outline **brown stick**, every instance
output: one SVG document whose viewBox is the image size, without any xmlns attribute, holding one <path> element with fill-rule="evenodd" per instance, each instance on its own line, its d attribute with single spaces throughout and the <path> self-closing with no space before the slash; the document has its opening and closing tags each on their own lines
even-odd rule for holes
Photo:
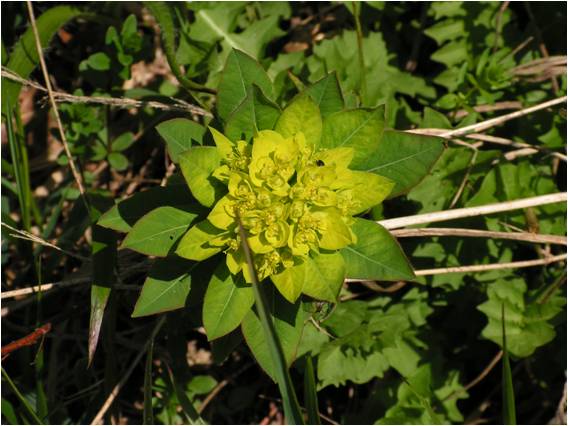
<svg viewBox="0 0 568 426">
<path fill-rule="evenodd" d="M 476 385 L 484 379 L 492 370 L 497 364 L 503 355 L 503 351 L 501 349 L 490 362 L 477 377 L 463 387 L 463 393 Z M 447 401 L 456 397 L 462 392 L 462 390 L 457 390 L 459 391 L 455 391 L 446 397 L 443 401 Z"/>
<path fill-rule="evenodd" d="M 502 232 L 471 229 L 455 228 L 420 228 L 418 229 L 399 229 L 391 231 L 391 234 L 399 238 L 412 237 L 437 236 L 475 237 L 506 239 L 536 243 L 549 244 L 568 245 L 566 236 L 536 234 L 528 232 Z"/>
</svg>

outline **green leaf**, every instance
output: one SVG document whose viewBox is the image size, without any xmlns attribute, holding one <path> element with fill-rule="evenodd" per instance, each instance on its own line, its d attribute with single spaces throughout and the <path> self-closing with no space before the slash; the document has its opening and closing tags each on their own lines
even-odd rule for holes
<svg viewBox="0 0 568 426">
<path fill-rule="evenodd" d="M 304 373 L 304 403 L 308 416 L 307 423 L 313 425 L 319 425 L 320 423 L 318 403 L 314 369 L 312 359 L 312 357 L 308 354 L 306 358 Z"/>
<path fill-rule="evenodd" d="M 157 259 L 152 266 L 146 279 L 132 314 L 133 318 L 141 317 L 183 308 L 191 286 L 191 272 L 196 263 L 188 261 L 175 256 L 171 256 L 163 259 Z"/>
<path fill-rule="evenodd" d="M 18 41 L 10 55 L 9 61 L 6 66 L 7 68 L 26 80 L 39 62 L 39 57 L 37 52 L 33 30 L 30 26 Z M 44 49 L 48 48 L 50 41 L 60 27 L 72 19 L 84 14 L 79 8 L 68 6 L 56 6 L 47 10 L 36 19 L 36 26 L 38 31 L 41 44 Z M 9 107 L 14 108 L 18 103 L 18 99 L 21 87 L 21 84 L 5 79 L 2 83 L 2 110 L 4 115 Z"/>
<path fill-rule="evenodd" d="M 299 132 L 303 132 L 307 143 L 315 147 L 319 147 L 322 134 L 322 120 L 319 108 L 315 102 L 307 94 L 303 93 L 294 98 L 287 106 L 282 113 L 276 124 L 275 130 L 285 137 L 291 137 Z"/>
<path fill-rule="evenodd" d="M 306 89 L 306 93 L 309 95 L 319 108 L 323 119 L 325 119 L 330 114 L 341 111 L 345 108 L 345 104 L 336 72 L 330 73 Z"/>
<path fill-rule="evenodd" d="M 512 379 L 513 379 L 510 365 L 508 349 L 507 350 L 506 335 L 505 307 L 502 303 L 502 313 L 501 318 L 502 326 L 503 350 L 502 373 L 502 386 L 503 408 L 503 423 L 509 425 L 516 425 L 516 415 L 514 391 L 513 383 Z"/>
<path fill-rule="evenodd" d="M 226 191 L 226 187 L 219 181 L 212 176 L 214 170 L 220 166 L 221 157 L 216 147 L 194 147 L 179 155 L 180 165 L 182 172 L 193 195 L 201 204 L 207 207 L 212 207 L 215 203 Z"/>
<path fill-rule="evenodd" d="M 332 385 L 337 386 L 344 385 L 348 380 L 359 384 L 366 383 L 374 377 L 382 377 L 384 372 L 390 367 L 386 358 L 378 349 L 372 350 L 373 336 L 368 333 L 365 327 L 358 327 L 354 332 L 336 339 L 322 346 L 318 359 L 317 366 L 317 370 L 319 382 L 318 389 L 322 389 L 327 386 Z M 362 347 L 359 343 L 360 339 L 369 342 L 366 347 Z"/>
<path fill-rule="evenodd" d="M 253 84 L 257 85 L 268 99 L 273 99 L 273 90 L 272 83 L 265 71 L 258 62 L 240 50 L 233 49 L 228 56 L 226 64 L 222 74 L 218 90 L 217 103 L 217 111 L 219 116 L 223 121 L 227 120 L 229 116 L 242 102 L 246 98 L 248 90 Z"/>
<path fill-rule="evenodd" d="M 347 277 L 355 279 L 391 281 L 400 280 L 410 280 L 415 277 L 412 267 L 398 243 L 385 228 L 378 224 L 364 219 L 356 218 L 352 229 L 357 238 L 357 243 L 340 250 L 345 260 Z"/>
<path fill-rule="evenodd" d="M 108 160 L 112 168 L 118 171 L 122 171 L 128 168 L 128 160 L 126 156 L 121 153 L 117 152 L 111 152 L 108 156 Z"/>
<path fill-rule="evenodd" d="M 345 264 L 343 256 L 338 252 L 327 254 L 321 253 L 318 255 L 306 259 L 305 264 L 306 269 L 303 287 L 303 293 L 316 299 L 336 303 L 339 292 L 344 281 L 346 270 Z"/>
<path fill-rule="evenodd" d="M 346 275 L 346 268 L 344 259 L 340 252 L 326 254 L 322 253 L 311 258 L 307 262 L 306 282 L 303 292 L 309 296 L 320 300 L 324 300 L 336 304 L 338 295 Z"/>
<path fill-rule="evenodd" d="M 324 120 L 321 143 L 321 147 L 325 148 L 348 147 L 353 147 L 355 151 L 350 167 L 355 170 L 364 169 L 369 157 L 376 156 L 382 138 L 384 125 L 384 105 L 372 110 L 359 109 L 338 112 L 330 115 Z"/>
<path fill-rule="evenodd" d="M 180 154 L 190 149 L 193 143 L 197 143 L 202 145 L 206 128 L 192 120 L 181 118 L 176 118 L 157 124 L 156 129 L 162 138 L 165 140 L 169 156 L 174 163 L 178 163 Z"/>
<path fill-rule="evenodd" d="M 93 268 L 93 279 L 91 287 L 89 331 L 88 351 L 89 359 L 89 365 L 92 363 L 97 346 L 102 323 L 106 306 L 108 302 L 111 290 L 117 280 L 116 274 L 117 258 L 117 236 L 116 232 L 93 224 L 92 229 L 92 239 L 91 252 Z M 106 210 L 112 203 L 110 199 L 100 196 L 94 195 L 90 195 L 91 206 L 90 217 L 95 220 L 99 217 L 102 211 Z"/>
<path fill-rule="evenodd" d="M 221 251 L 222 247 L 209 245 L 212 239 L 219 236 L 223 231 L 216 228 L 207 220 L 195 224 L 184 236 L 183 236 L 178 245 L 176 252 L 179 256 L 187 259 L 200 261 L 204 260 Z"/>
<path fill-rule="evenodd" d="M 112 150 L 115 151 L 123 151 L 130 147 L 135 141 L 134 134 L 131 132 L 125 132 L 115 139 L 112 143 Z"/>
<path fill-rule="evenodd" d="M 121 248 L 128 248 L 144 254 L 165 257 L 178 240 L 190 226 L 192 222 L 197 216 L 196 214 L 168 206 L 156 208 L 148 213 L 136 222 L 124 241 Z"/>
<path fill-rule="evenodd" d="M 280 108 L 264 96 L 261 90 L 255 84 L 248 89 L 246 98 L 243 101 L 229 116 L 225 128 L 225 133 L 228 138 L 234 141 L 241 140 L 249 140 L 260 130 L 272 130 L 280 114 Z"/>
<path fill-rule="evenodd" d="M 396 184 L 389 197 L 391 198 L 405 193 L 418 184 L 430 171 L 444 149 L 443 139 L 438 137 L 418 135 L 388 130 L 383 133 L 383 137 L 376 154 L 368 160 L 365 168 L 366 172 L 372 172 L 388 178 Z"/>
<path fill-rule="evenodd" d="M 272 320 L 276 334 L 281 343 L 287 365 L 290 366 L 295 358 L 297 350 L 301 337 L 304 324 L 304 313 L 300 306 L 300 301 L 292 305 L 284 299 L 272 288 L 261 288 L 261 290 L 265 290 L 269 301 L 269 314 Z M 248 345 L 259 364 L 268 375 L 275 381 L 277 376 L 266 339 L 258 315 L 255 311 L 251 310 L 245 317 L 242 323 L 242 328 L 243 334 Z"/>
<path fill-rule="evenodd" d="M 517 357 L 527 357 L 533 354 L 535 350 L 553 340 L 556 334 L 553 326 L 549 321 L 561 312 L 566 302 L 565 298 L 558 296 L 551 297 L 546 304 L 541 304 L 532 300 L 531 294 L 527 294 L 527 286 L 522 278 L 512 276 L 499 279 L 492 283 L 487 290 L 488 300 L 476 308 L 488 316 L 488 324 L 482 331 L 482 336 L 502 346 L 502 303 L 505 307 L 505 315 L 507 339 L 507 348 L 509 353 Z"/>
<path fill-rule="evenodd" d="M 98 71 L 108 71 L 111 65 L 111 61 L 107 54 L 102 52 L 98 52 L 91 55 L 87 58 L 86 63 L 91 69 Z"/>
<path fill-rule="evenodd" d="M 221 263 L 211 278 L 210 282 L 205 294 L 203 309 L 203 322 L 209 341 L 223 336 L 229 333 L 239 326 L 245 316 L 250 310 L 254 302 L 254 294 L 251 285 L 245 282 L 241 273 L 236 278 L 231 274 L 225 264 Z"/>
<path fill-rule="evenodd" d="M 302 262 L 302 264 L 287 268 L 286 268 L 280 273 L 271 276 L 271 279 L 278 291 L 291 303 L 295 303 L 302 291 L 305 283 L 306 268 L 306 264 Z"/>
<path fill-rule="evenodd" d="M 121 232 L 129 232 L 134 224 L 143 216 L 156 208 L 164 206 L 172 206 L 180 209 L 199 212 L 200 206 L 193 201 L 190 193 L 185 183 L 180 177 L 180 182 L 164 187 L 157 187 L 144 191 L 135 193 L 134 195 L 120 202 L 102 215 L 98 221 L 98 225 Z"/>
</svg>

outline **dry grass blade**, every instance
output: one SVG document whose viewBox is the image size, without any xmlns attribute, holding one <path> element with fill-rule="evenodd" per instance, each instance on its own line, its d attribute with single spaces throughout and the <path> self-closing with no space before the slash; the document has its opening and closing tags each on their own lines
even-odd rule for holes
<svg viewBox="0 0 568 426">
<path fill-rule="evenodd" d="M 19 230 L 3 222 L 0 222 L 1 226 L 6 227 L 17 234 L 9 234 L 15 238 L 19 238 L 34 242 L 44 246 L 52 248 L 61 252 L 67 255 L 88 262 L 89 258 L 67 251 L 29 232 L 23 230 Z"/>
<path fill-rule="evenodd" d="M 107 105 L 119 108 L 136 108 L 149 107 L 160 110 L 184 112 L 202 116 L 211 117 L 211 113 L 197 106 L 191 104 L 179 99 L 171 98 L 172 103 L 165 103 L 157 101 L 144 101 L 127 98 L 118 98 L 95 96 L 79 96 L 57 91 L 52 92 L 56 102 L 81 103 Z M 28 86 L 33 87 L 40 91 L 47 92 L 47 88 L 33 81 L 22 78 L 4 67 L 2 67 L 1 76 L 6 78 Z"/>
<path fill-rule="evenodd" d="M 390 233 L 398 238 L 411 237 L 438 236 L 473 237 L 506 239 L 536 243 L 550 244 L 567 245 L 567 238 L 564 236 L 536 234 L 528 232 L 504 232 L 457 228 L 422 228 L 418 229 L 402 229 L 394 230 Z"/>
</svg>

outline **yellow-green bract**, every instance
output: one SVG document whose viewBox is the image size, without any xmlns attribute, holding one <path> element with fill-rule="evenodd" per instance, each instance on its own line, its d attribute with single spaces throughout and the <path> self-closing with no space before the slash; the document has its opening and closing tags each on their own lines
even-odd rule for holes
<svg viewBox="0 0 568 426">
<path fill-rule="evenodd" d="M 250 143 L 242 140 L 232 141 L 220 132 L 211 128 L 219 160 L 210 177 L 226 185 L 228 191 L 212 207 L 207 219 L 190 228 L 180 241 L 176 254 L 188 259 L 203 260 L 221 251 L 226 254 L 226 264 L 232 274 L 242 273 L 247 282 L 251 281 L 238 234 L 237 215 L 244 225 L 260 280 L 270 278 L 285 298 L 293 303 L 301 293 L 325 300 L 334 300 L 338 292 L 323 291 L 315 281 L 322 275 L 338 284 L 333 286 L 338 291 L 344 278 L 344 261 L 338 250 L 356 242 L 356 237 L 351 228 L 355 215 L 362 213 L 384 200 L 394 185 L 390 180 L 372 173 L 350 170 L 349 165 L 355 152 L 352 147 L 340 147 L 329 149 L 317 149 L 307 141 L 303 132 L 299 131 L 287 137 L 273 130 L 259 130 Z"/>
</svg>

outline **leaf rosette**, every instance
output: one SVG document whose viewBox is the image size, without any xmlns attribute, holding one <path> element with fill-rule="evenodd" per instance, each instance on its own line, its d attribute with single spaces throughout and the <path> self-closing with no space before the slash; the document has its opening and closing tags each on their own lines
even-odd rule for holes
<svg viewBox="0 0 568 426">
<path fill-rule="evenodd" d="M 206 179 L 197 178 L 204 171 L 193 166 L 187 161 L 188 167 L 181 166 L 191 191 L 198 200 L 205 200 L 203 183 L 215 181 L 225 186 L 224 194 L 214 202 L 207 219 L 192 226 L 181 240 L 176 254 L 187 259 L 201 261 L 222 251 L 226 256 L 226 264 L 232 275 L 242 273 L 246 282 L 251 282 L 238 231 L 238 217 L 242 221 L 253 256 L 254 265 L 261 281 L 269 277 L 283 296 L 292 303 L 303 293 L 319 299 L 334 301 L 345 276 L 344 260 L 338 251 L 357 242 L 357 237 L 351 229 L 355 216 L 384 201 L 394 186 L 393 182 L 377 174 L 353 170 L 349 167 L 355 155 L 355 148 L 351 146 L 327 148 L 320 146 L 321 136 L 314 140 L 314 129 L 300 125 L 296 118 L 303 113 L 316 114 L 316 120 L 306 120 L 308 124 L 321 122 L 318 107 L 309 98 L 300 96 L 284 111 L 277 124 L 276 129 L 257 130 L 250 142 L 243 140 L 234 141 L 215 129 L 210 128 L 217 149 L 208 151 L 210 165 Z M 324 292 L 311 278 L 314 260 L 319 262 L 319 268 L 327 269 L 326 263 L 333 263 L 334 276 Z M 191 150 L 185 156 L 191 158 Z"/>
</svg>

